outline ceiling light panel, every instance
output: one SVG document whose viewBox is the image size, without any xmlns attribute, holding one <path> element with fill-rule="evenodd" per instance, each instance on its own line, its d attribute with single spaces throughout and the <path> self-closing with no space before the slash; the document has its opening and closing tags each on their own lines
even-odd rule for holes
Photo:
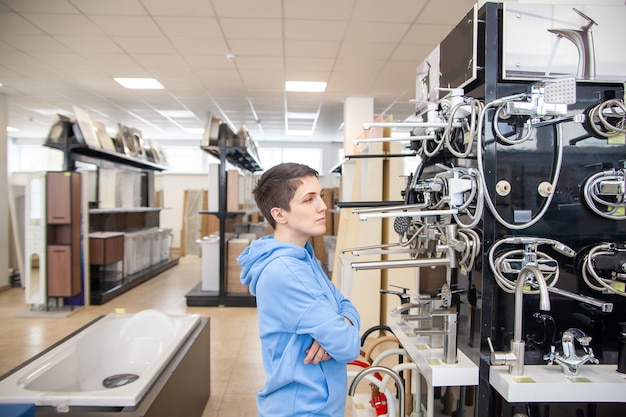
<svg viewBox="0 0 626 417">
<path fill-rule="evenodd" d="M 321 92 L 325 91 L 326 87 L 326 82 L 308 81 L 286 81 L 285 85 L 286 91 L 293 92 Z"/>
<path fill-rule="evenodd" d="M 155 79 L 151 78 L 114 78 L 115 81 L 126 88 L 131 89 L 161 89 L 165 88 Z"/>
</svg>

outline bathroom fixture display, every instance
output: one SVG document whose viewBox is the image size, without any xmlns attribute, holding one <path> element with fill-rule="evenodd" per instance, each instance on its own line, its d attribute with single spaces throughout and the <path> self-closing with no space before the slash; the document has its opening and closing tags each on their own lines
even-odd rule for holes
<svg viewBox="0 0 626 417">
<path fill-rule="evenodd" d="M 571 328 L 563 332 L 561 343 L 563 353 L 556 352 L 555 345 L 551 346 L 551 351 L 546 355 L 544 355 L 544 360 L 548 360 L 549 366 L 555 363 L 560 366 L 564 374 L 570 376 L 574 376 L 578 375 L 581 367 L 587 363 L 593 363 L 597 364 L 600 362 L 595 357 L 592 349 L 590 345 L 592 339 L 579 329 L 575 328 Z M 575 342 L 579 343 L 584 351 L 584 355 L 578 356 L 576 350 Z"/>
<path fill-rule="evenodd" d="M 495 352 L 489 338 L 490 350 L 491 350 L 490 363 L 495 366 L 504 365 L 508 366 L 510 374 L 519 376 L 524 374 L 525 343 L 522 334 L 522 317 L 523 296 L 524 286 L 530 281 L 534 280 L 538 285 L 539 289 L 540 301 L 539 309 L 543 311 L 550 311 L 550 303 L 547 284 L 541 272 L 535 265 L 527 265 L 523 267 L 518 276 L 515 289 L 515 302 L 514 333 L 511 342 L 511 350 L 508 352 Z"/>
<path fill-rule="evenodd" d="M 565 38 L 574 44 L 578 52 L 578 58 L 577 77 L 580 79 L 594 79 L 596 74 L 595 55 L 595 50 L 591 28 L 597 24 L 593 19 L 586 15 L 576 8 L 571 9 L 587 22 L 578 29 L 568 29 L 564 28 L 552 29 L 548 29 L 549 32 L 553 33 L 557 36 L 557 40 L 561 38 Z"/>
<path fill-rule="evenodd" d="M 135 314 L 108 314 L 9 373 L 0 382 L 0 403 L 32 403 L 43 409 L 52 409 L 72 416 L 88 407 L 97 410 L 140 410 L 145 414 L 149 405 L 170 380 L 177 384 L 181 383 L 180 377 L 189 378 L 184 385 L 192 383 L 198 386 L 198 390 L 174 389 L 180 397 L 176 403 L 178 408 L 183 402 L 181 398 L 187 398 L 196 409 L 202 400 L 200 415 L 208 397 L 209 389 L 206 372 L 209 365 L 207 346 L 208 324 L 197 315 L 169 316 L 155 310 L 145 310 Z M 119 379 L 120 374 L 126 374 L 125 384 L 113 388 L 102 384 Z M 187 363 L 180 370 L 181 374 L 174 378 L 180 363 Z M 189 360 L 194 361 L 189 369 Z M 202 392 L 202 398 L 195 398 Z M 130 374 L 137 376 L 131 379 Z"/>
<path fill-rule="evenodd" d="M 601 139 L 607 139 L 622 134 L 626 133 L 626 106 L 623 99 L 616 98 L 603 101 L 598 104 L 589 107 L 580 115 L 582 119 L 581 121 L 583 126 L 590 136 Z"/>
<path fill-rule="evenodd" d="M 450 311 L 433 311 L 426 314 L 410 314 L 402 316 L 402 320 L 410 326 L 415 334 L 419 336 L 428 336 L 430 340 L 429 345 L 433 347 L 442 347 L 443 349 L 443 355 L 442 359 L 444 363 L 451 364 L 457 363 L 457 333 L 458 313 Z M 432 338 L 437 335 L 443 336 L 443 342 L 442 346 L 437 343 L 433 343 L 434 338 Z M 439 328 L 435 323 L 436 318 L 442 318 L 442 324 Z M 425 326 L 415 326 L 415 322 L 430 323 Z"/>
<path fill-rule="evenodd" d="M 561 123 L 572 119 L 568 118 L 551 120 L 548 124 L 538 124 L 533 127 L 532 118 L 523 123 L 526 127 L 525 133 L 522 129 L 517 134 L 518 138 L 514 140 L 510 139 L 497 128 L 499 120 L 495 117 L 499 110 L 511 103 L 526 103 L 529 97 L 525 92 L 496 99 L 485 105 L 480 116 L 477 131 L 477 149 L 484 150 L 485 142 L 483 131 L 486 116 L 490 113 L 492 108 L 497 108 L 492 120 L 492 127 L 497 140 L 507 145 L 513 145 L 525 142 L 534 134 L 539 126 L 552 128 L 554 132 L 555 161 L 552 174 L 545 192 L 541 209 L 529 219 L 523 219 L 526 221 L 508 221 L 498 212 L 485 177 L 484 158 L 483 151 L 477 151 L 477 164 L 485 202 L 492 216 L 503 226 L 512 230 L 520 230 L 529 228 L 541 220 L 548 210 L 553 199 L 560 175 L 563 158 L 564 148 Z M 532 115 L 537 115 L 542 112 L 541 106 L 545 101 L 546 90 L 539 89 L 535 86 L 530 86 L 535 92 L 535 98 L 531 92 L 530 99 L 530 106 L 523 106 L 524 112 L 528 112 Z M 561 98 L 566 102 L 571 99 L 567 93 Z"/>
<path fill-rule="evenodd" d="M 614 294 L 626 297 L 626 292 L 622 289 L 626 280 L 626 244 L 623 242 L 604 242 L 585 249 L 578 261 L 578 269 L 583 280 L 590 288 L 601 293 Z"/>
<path fill-rule="evenodd" d="M 404 316 L 391 312 L 387 316 L 387 322 L 393 333 L 397 338 L 416 367 L 418 373 L 422 376 L 426 390 L 426 400 L 423 404 L 425 417 L 433 417 L 435 410 L 435 388 L 442 387 L 462 387 L 478 385 L 479 379 L 479 373 L 478 366 L 459 348 L 457 352 L 457 361 L 453 363 L 444 363 L 444 352 L 442 347 L 433 347 L 429 345 L 430 336 L 417 334 L 412 330 L 417 323 L 403 320 Z"/>
<path fill-rule="evenodd" d="M 626 219 L 626 214 L 624 209 L 626 208 L 626 181 L 623 169 L 612 169 L 599 172 L 590 176 L 585 182 L 582 187 L 584 200 L 588 208 L 594 213 L 604 218 L 612 220 L 622 220 Z"/>
<path fill-rule="evenodd" d="M 390 376 L 395 382 L 399 399 L 399 409 L 400 415 L 406 415 L 404 388 L 404 382 L 396 372 L 389 368 L 384 366 L 379 365 L 377 366 L 373 366 L 366 368 L 357 374 L 352 381 L 349 387 L 348 394 L 351 397 L 355 395 L 356 389 L 360 381 L 370 374 L 378 373 Z"/>
<path fill-rule="evenodd" d="M 504 292 L 513 293 L 517 290 L 516 281 L 510 278 L 518 275 L 523 267 L 528 264 L 535 265 L 543 274 L 549 292 L 591 305 L 598 308 L 603 312 L 611 312 L 613 308 L 613 303 L 584 295 L 575 293 L 556 287 L 560 274 L 560 269 L 557 260 L 545 252 L 538 250 L 538 246 L 547 245 L 557 252 L 569 258 L 575 257 L 576 253 L 568 246 L 553 239 L 524 236 L 502 238 L 491 246 L 488 255 L 489 264 L 498 285 Z M 531 284 L 523 291 L 528 294 L 537 294 L 537 284 Z M 523 249 L 500 250 L 507 245 L 523 245 Z"/>
</svg>

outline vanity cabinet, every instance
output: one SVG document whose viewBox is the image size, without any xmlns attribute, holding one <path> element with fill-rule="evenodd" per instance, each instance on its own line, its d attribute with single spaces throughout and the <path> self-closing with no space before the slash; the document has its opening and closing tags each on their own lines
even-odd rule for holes
<svg viewBox="0 0 626 417">
<path fill-rule="evenodd" d="M 91 284 L 91 291 L 97 293 L 101 293 L 121 285 L 123 279 L 124 247 L 124 233 L 116 232 L 94 232 L 89 234 L 89 253 Z"/>
<path fill-rule="evenodd" d="M 46 195 L 48 196 L 46 206 L 47 212 L 46 216 L 47 222 L 47 247 L 46 251 L 47 259 L 47 297 L 72 297 L 81 294 L 81 250 L 80 227 L 81 177 L 79 173 L 73 172 L 48 172 L 46 176 Z"/>
</svg>

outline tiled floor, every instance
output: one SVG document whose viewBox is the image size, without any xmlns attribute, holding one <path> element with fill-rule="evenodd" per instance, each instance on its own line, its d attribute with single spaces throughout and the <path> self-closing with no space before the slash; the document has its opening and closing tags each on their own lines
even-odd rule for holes
<svg viewBox="0 0 626 417">
<path fill-rule="evenodd" d="M 24 291 L 19 287 L 0 292 L 0 376 L 28 359 L 99 316 L 113 312 L 120 308 L 131 314 L 146 309 L 156 309 L 169 314 L 198 314 L 211 317 L 211 396 L 201 417 L 256 417 L 255 393 L 263 384 L 264 376 L 260 359 L 260 346 L 257 327 L 256 308 L 214 307 L 187 307 L 185 296 L 201 279 L 201 260 L 193 255 L 180 259 L 179 265 L 129 291 L 101 306 L 92 306 L 80 308 L 66 317 L 53 317 L 29 312 L 29 306 L 24 303 Z M 368 393 L 367 383 L 361 383 L 357 392 Z M 351 416 L 352 405 L 349 397 L 346 416 Z M 361 412 L 353 414 L 358 416 L 374 415 L 372 410 L 370 414 Z M 380 349 L 387 348 L 381 344 Z"/>
</svg>

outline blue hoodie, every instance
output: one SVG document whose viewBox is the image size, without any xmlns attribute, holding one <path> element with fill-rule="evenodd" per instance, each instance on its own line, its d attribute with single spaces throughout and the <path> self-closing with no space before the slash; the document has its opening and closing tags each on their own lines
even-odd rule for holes
<svg viewBox="0 0 626 417">
<path fill-rule="evenodd" d="M 346 363 L 358 358 L 360 349 L 360 317 L 352 303 L 342 295 L 322 270 L 308 242 L 304 247 L 277 241 L 270 234 L 254 241 L 239 255 L 238 262 L 242 265 L 241 282 L 249 286 L 250 294 L 257 296 L 258 322 L 262 348 L 262 359 L 266 377 L 265 386 L 258 392 L 257 401 L 259 416 L 265 417 L 298 416 L 321 416 L 336 417 L 344 415 L 347 392 L 347 370 Z M 332 358 L 316 365 L 304 363 L 306 352 L 315 339 Z M 343 317 L 349 318 L 353 325 L 346 322 Z"/>
</svg>

